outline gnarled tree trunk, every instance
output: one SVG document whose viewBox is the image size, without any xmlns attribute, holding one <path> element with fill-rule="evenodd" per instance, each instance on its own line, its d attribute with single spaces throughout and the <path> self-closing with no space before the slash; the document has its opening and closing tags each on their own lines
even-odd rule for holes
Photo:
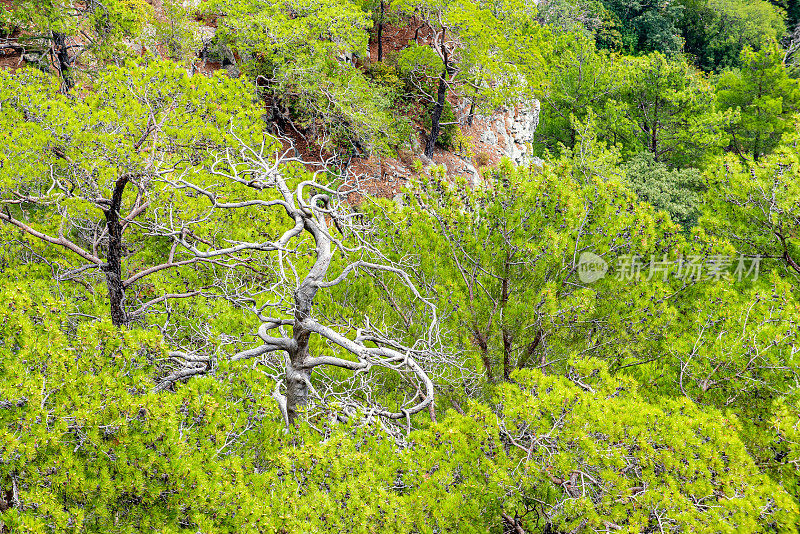
<svg viewBox="0 0 800 534">
<path fill-rule="evenodd" d="M 422 352 L 421 348 L 404 346 L 399 340 L 389 339 L 367 323 L 365 329 L 357 329 L 355 338 L 319 323 L 312 315 L 313 303 L 319 289 L 337 286 L 357 271 L 381 271 L 396 274 L 400 282 L 431 309 L 431 324 L 425 338 L 417 340 L 424 346 L 431 347 L 439 341 L 435 307 L 421 296 L 406 271 L 391 264 L 376 263 L 365 258 L 376 257 L 385 262 L 385 257 L 370 246 L 367 240 L 359 238 L 353 248 L 349 248 L 330 233 L 330 228 L 335 227 L 344 235 L 361 231 L 361 223 L 355 223 L 343 202 L 344 197 L 328 186 L 311 180 L 303 181 L 292 191 L 277 166 L 262 158 L 248 158 L 244 150 L 245 160 L 239 166 L 238 173 L 260 173 L 262 179 L 249 181 L 245 184 L 259 190 L 269 187 L 275 188 L 282 198 L 271 201 L 258 201 L 217 203 L 214 195 L 207 195 L 216 206 L 229 208 L 259 203 L 267 207 L 281 207 L 295 223 L 277 241 L 247 245 L 262 251 L 283 254 L 300 254 L 288 244 L 303 233 L 310 234 L 314 242 L 313 264 L 288 298 L 293 304 L 289 318 L 267 317 L 258 312 L 262 323 L 257 333 L 264 345 L 245 350 L 233 356 L 233 360 L 242 360 L 280 351 L 287 355 L 284 369 L 274 375 L 276 386 L 273 397 L 277 400 L 288 426 L 295 422 L 302 407 L 310 403 L 312 370 L 318 366 L 331 366 L 355 372 L 367 372 L 375 365 L 403 373 L 416 388 L 416 395 L 398 411 L 372 406 L 370 414 L 396 420 L 406 420 L 412 415 L 431 407 L 435 394 L 433 382 L 414 357 Z M 349 263 L 333 278 L 328 277 L 333 253 L 345 251 L 360 258 Z M 324 340 L 332 353 L 313 355 L 310 351 L 310 341 L 312 334 Z M 339 350 L 349 357 L 345 358 L 334 355 Z M 291 336 L 282 328 L 291 326 Z M 306 188 L 315 190 L 309 195 L 304 194 Z M 354 398 L 351 406 L 362 402 Z M 293 276 L 298 272 L 292 267 Z"/>
<path fill-rule="evenodd" d="M 437 99 L 431 117 L 431 131 L 426 143 L 425 151 L 425 155 L 430 158 L 433 154 L 436 142 L 440 133 L 440 128 L 441 116 L 446 102 L 447 80 L 447 68 L 440 75 L 437 93 Z"/>
<path fill-rule="evenodd" d="M 110 303 L 110 313 L 114 326 L 121 326 L 127 324 L 127 316 L 124 309 L 124 288 L 122 276 L 123 228 L 119 213 L 122 201 L 123 192 L 129 180 L 128 176 L 123 176 L 117 180 L 109 208 L 104 211 L 109 236 L 106 263 L 101 267 L 105 274 Z"/>
<path fill-rule="evenodd" d="M 53 52 L 55 57 L 56 65 L 63 81 L 63 90 L 66 94 L 74 85 L 71 73 L 71 59 L 69 55 L 69 50 L 66 43 L 67 36 L 63 33 L 52 31 L 53 47 Z"/>
</svg>

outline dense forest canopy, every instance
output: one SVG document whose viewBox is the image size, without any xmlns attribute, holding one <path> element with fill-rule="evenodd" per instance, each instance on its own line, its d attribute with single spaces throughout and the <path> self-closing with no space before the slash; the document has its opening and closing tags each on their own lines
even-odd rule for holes
<svg viewBox="0 0 800 534">
<path fill-rule="evenodd" d="M 792 0 L 523 0 L 5 0 L 0 3 L 0 520 L 0 532 L 452 532 L 535 533 L 798 532 L 800 520 L 800 4 Z"/>
</svg>

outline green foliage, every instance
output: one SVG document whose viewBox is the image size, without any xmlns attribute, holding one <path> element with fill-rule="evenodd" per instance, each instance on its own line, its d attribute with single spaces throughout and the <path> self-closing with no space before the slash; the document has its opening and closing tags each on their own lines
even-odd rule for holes
<svg viewBox="0 0 800 534">
<path fill-rule="evenodd" d="M 349 52 L 363 52 L 367 42 L 366 31 L 371 24 L 366 14 L 355 4 L 348 2 L 338 5 L 331 2 L 306 0 L 294 1 L 260 2 L 253 0 L 217 0 L 204 6 L 204 10 L 225 16 L 221 30 L 224 36 L 243 48 L 248 45 L 247 52 L 254 56 L 262 56 L 266 60 L 292 60 L 293 54 L 303 61 L 330 51 L 333 55 Z M 244 33 L 240 35 L 233 34 L 239 31 Z M 245 24 L 249 16 L 249 24 Z"/>
<path fill-rule="evenodd" d="M 184 70 L 169 62 L 156 61 L 148 63 L 131 63 L 124 67 L 109 67 L 99 72 L 95 90 L 76 92 L 67 96 L 57 94 L 55 79 L 29 69 L 17 75 L 2 72 L 3 128 L 28 141 L 4 146 L 6 161 L 37 163 L 73 174 L 74 194 L 98 194 L 109 188 L 120 173 L 142 174 L 144 166 L 152 165 L 153 154 L 172 159 L 161 163 L 166 168 L 170 162 L 201 157 L 210 146 L 225 144 L 230 137 L 225 128 L 235 120 L 251 126 L 258 117 L 245 85 L 220 75 L 209 77 L 189 77 Z M 4 186 L 31 184 L 47 187 L 34 172 L 26 176 L 16 166 L 4 166 Z M 149 136 L 154 123 L 159 125 L 162 136 Z M 171 154 L 173 145 L 180 145 L 185 151 L 182 155 Z M 38 153 L 26 155 L 25 150 Z"/>
<path fill-rule="evenodd" d="M 3 145 L 1 157 L 7 163 L 0 172 L 0 184 L 6 198 L 14 197 L 14 193 L 49 203 L 62 202 L 73 210 L 73 214 L 88 219 L 100 215 L 99 209 L 92 210 L 91 203 L 99 197 L 108 197 L 117 179 L 124 174 L 144 178 L 137 187 L 157 187 L 155 178 L 184 169 L 189 161 L 208 163 L 208 148 L 230 143 L 229 125 L 235 122 L 244 136 L 259 118 L 250 96 L 242 84 L 220 75 L 212 77 L 189 77 L 185 71 L 167 61 L 140 65 L 132 64 L 125 68 L 111 67 L 99 72 L 96 90 L 67 96 L 57 94 L 54 79 L 30 69 L 18 75 L 1 74 L 3 81 L 0 98 L 3 104 L 2 127 L 20 141 Z M 46 225 L 59 225 L 55 220 L 41 221 Z M 53 175 L 49 181 L 42 180 L 42 175 Z M 157 124 L 160 135 L 151 135 Z M 59 184 L 69 187 L 52 187 Z"/>
<path fill-rule="evenodd" d="M 800 192 L 798 175 L 800 164 L 798 160 L 796 135 L 791 135 L 773 154 L 756 161 L 729 157 L 708 172 L 708 207 L 703 222 L 709 232 L 723 239 L 730 240 L 740 252 L 750 255 L 759 255 L 778 262 L 778 266 L 800 274 L 800 252 L 798 214 L 800 203 Z"/>
<path fill-rule="evenodd" d="M 90 296 L 91 306 L 83 313 L 108 316 L 107 305 L 94 308 L 106 290 L 93 291 L 108 255 L 107 213 L 112 193 L 123 178 L 128 179 L 120 197 L 121 216 L 136 222 L 124 228 L 121 280 L 132 280 L 136 274 L 182 256 L 182 251 L 175 251 L 167 230 L 171 224 L 193 224 L 193 231 L 204 236 L 205 246 L 213 246 L 220 218 L 204 215 L 208 206 L 191 190 L 179 187 L 172 180 L 188 175 L 204 185 L 216 182 L 208 173 L 214 161 L 211 151 L 234 143 L 234 135 L 246 140 L 261 139 L 258 111 L 246 86 L 225 76 L 189 77 L 184 70 L 167 61 L 107 68 L 98 73 L 98 88 L 64 95 L 57 93 L 57 79 L 29 69 L 14 75 L 2 73 L 0 128 L 13 134 L 9 142 L 0 149 L 0 192 L 7 220 L 14 216 L 35 234 L 50 236 L 50 243 L 35 239 L 31 247 L 53 270 L 51 275 L 68 280 L 83 272 L 93 281 L 83 292 L 78 284 L 66 284 L 74 291 Z M 186 288 L 207 283 L 189 278 L 171 278 L 168 271 L 155 271 L 156 276 L 137 284 L 127 283 L 129 311 L 163 293 L 185 293 Z M 237 229 L 225 237 L 245 239 L 256 230 L 229 217 L 227 221 Z M 241 213 L 242 220 L 253 220 L 252 214 Z M 219 192 L 232 195 L 234 187 Z"/>
<path fill-rule="evenodd" d="M 284 108 L 283 120 L 296 121 L 298 127 L 308 131 L 322 147 L 386 151 L 404 143 L 409 132 L 403 127 L 404 118 L 392 115 L 392 94 L 371 81 L 345 59 L 364 55 L 367 45 L 367 29 L 372 25 L 368 15 L 353 3 L 328 0 L 288 0 L 273 2 L 263 2 L 255 0 L 215 0 L 204 5 L 205 12 L 221 15 L 217 36 L 222 42 L 231 44 L 244 60 L 244 71 L 262 81 L 279 109 Z"/>
<path fill-rule="evenodd" d="M 389 61 L 373 62 L 369 67 L 368 73 L 376 83 L 387 89 L 394 97 L 395 101 L 399 101 L 403 93 L 405 86 L 405 82 L 402 77 L 398 64 L 390 64 Z"/>
<path fill-rule="evenodd" d="M 717 92 L 720 109 L 739 109 L 741 118 L 730 126 L 731 146 L 738 154 L 756 159 L 772 151 L 780 140 L 782 135 L 794 128 L 794 114 L 798 111 L 800 104 L 800 82 L 789 77 L 783 62 L 783 52 L 774 40 L 763 46 L 758 52 L 748 47 L 742 50 L 740 58 L 741 69 L 723 72 L 717 83 Z"/>
<path fill-rule="evenodd" d="M 164 50 L 169 58 L 178 61 L 185 59 L 193 61 L 196 52 L 202 48 L 204 44 L 199 36 L 199 27 L 190 19 L 194 11 L 187 7 L 189 3 L 178 0 L 162 0 L 160 4 L 161 17 L 154 17 L 151 21 L 153 35 L 150 50 Z"/>
<path fill-rule="evenodd" d="M 30 57 L 38 57 L 40 67 L 48 71 L 51 62 L 64 81 L 66 90 L 87 74 L 92 74 L 106 63 L 120 64 L 133 56 L 157 54 L 163 49 L 174 59 L 183 60 L 198 47 L 193 29 L 195 25 L 189 21 L 189 13 L 178 0 L 166 0 L 160 4 L 162 16 L 156 16 L 153 7 L 144 0 L 89 0 L 79 5 L 61 0 L 22 0 L 14 3 L 13 8 L 7 16 L 20 33 L 17 39 L 24 46 Z"/>
<path fill-rule="evenodd" d="M 622 41 L 626 50 L 630 52 L 648 51 L 657 51 L 667 54 L 679 52 L 683 44 L 681 37 L 675 26 L 681 15 L 681 8 L 679 4 L 663 0 L 601 0 L 606 7 L 622 22 Z"/>
<path fill-rule="evenodd" d="M 798 476 L 800 460 L 800 408 L 797 403 L 796 393 L 778 401 L 771 412 L 775 415 L 771 421 L 774 431 L 773 456 L 771 460 L 775 463 L 774 470 L 777 476 L 796 499 L 800 499 L 800 480 Z"/>
<path fill-rule="evenodd" d="M 556 150 L 561 143 L 568 148 L 573 148 L 578 140 L 578 133 L 573 126 L 573 117 L 580 122 L 584 122 L 589 114 L 601 111 L 609 100 L 617 95 L 622 82 L 619 64 L 617 58 L 606 52 L 597 50 L 591 38 L 573 34 L 568 34 L 558 38 L 548 59 L 549 76 L 546 83 L 539 91 L 538 95 L 541 102 L 541 114 L 535 137 L 539 150 L 545 149 Z"/>
<path fill-rule="evenodd" d="M 130 532 L 144 530 L 177 531 L 180 524 L 193 524 L 213 474 L 205 463 L 214 451 L 213 441 L 224 437 L 229 413 L 214 410 L 222 398 L 213 399 L 219 390 L 213 381 L 198 381 L 180 397 L 164 398 L 150 392 L 154 363 L 162 358 L 163 350 L 154 333 L 135 331 L 119 332 L 108 321 L 77 325 L 69 314 L 71 305 L 50 295 L 47 287 L 39 284 L 28 287 L 4 285 L 2 291 L 4 302 L 2 327 L 4 336 L 1 398 L 10 405 L 0 411 L 2 463 L 0 478 L 5 488 L 13 480 L 21 506 L 2 513 L 2 522 L 14 532 Z"/>
<path fill-rule="evenodd" d="M 729 142 L 724 128 L 734 119 L 732 114 L 716 112 L 714 90 L 703 74 L 695 70 L 681 58 L 670 59 L 659 53 L 653 53 L 646 56 L 626 60 L 624 84 L 616 101 L 608 103 L 602 116 L 610 135 L 617 139 L 627 148 L 637 153 L 644 149 L 652 153 L 656 161 L 663 161 L 675 166 L 697 166 L 706 157 L 717 152 Z"/>
<path fill-rule="evenodd" d="M 444 2 L 425 0 L 404 0 L 396 2 L 395 7 L 410 17 L 421 17 L 436 36 L 424 46 L 414 43 L 399 53 L 398 62 L 401 71 L 412 89 L 432 112 L 446 105 L 448 93 L 457 89 L 472 102 L 472 111 L 525 102 L 530 99 L 530 89 L 536 85 L 541 59 L 538 45 L 543 32 L 538 29 L 527 6 L 516 0 L 491 4 L 485 4 L 471 0 L 448 0 Z M 430 144 L 426 149 L 432 150 L 434 145 Z"/>
<path fill-rule="evenodd" d="M 765 412 L 769 412 L 771 400 L 791 393 L 799 370 L 792 348 L 797 342 L 797 325 L 800 320 L 800 306 L 791 286 L 774 274 L 760 273 L 756 281 L 752 275 L 740 281 L 734 271 L 716 281 L 707 281 L 686 290 L 692 294 L 675 302 L 681 320 L 675 322 L 663 351 L 664 360 L 656 366 L 662 374 L 658 382 L 664 380 L 660 392 L 674 391 L 676 384 L 682 394 L 701 403 L 715 405 L 721 408 L 735 407 L 745 419 L 759 421 L 763 430 Z M 729 268 L 736 269 L 740 260 L 736 256 Z"/>
<path fill-rule="evenodd" d="M 498 417 L 488 407 L 473 403 L 467 416 L 451 414 L 438 423 L 410 434 L 407 448 L 401 448 L 376 425 L 333 425 L 321 420 L 322 436 L 304 425 L 285 435 L 275 417 L 264 416 L 270 383 L 257 372 L 237 372 L 235 379 L 226 367 L 164 395 L 150 391 L 164 350 L 153 332 L 114 329 L 108 322 L 77 323 L 70 303 L 51 295 L 44 282 L 27 287 L 3 285 L 1 388 L 0 484 L 14 487 L 21 506 L 3 511 L 0 520 L 15 532 L 202 531 L 231 532 L 369 532 L 365 525 L 392 532 L 500 532 L 501 514 L 522 516 L 525 529 L 618 525 L 637 533 L 659 522 L 698 532 L 785 530 L 797 516 L 797 508 L 780 487 L 758 472 L 738 438 L 737 419 L 681 399 L 646 403 L 633 380 L 610 376 L 604 363 L 573 359 L 569 379 L 532 371 L 515 372 L 515 383 L 500 386 L 497 396 Z M 787 444 L 797 440 L 786 407 L 778 410 L 774 425 Z"/>
<path fill-rule="evenodd" d="M 85 9 L 77 9 L 67 2 L 60 0 L 48 0 L 40 1 L 23 0 L 15 3 L 12 18 L 21 28 L 42 31 L 49 30 L 73 35 L 80 29 L 92 29 L 94 34 L 99 36 L 118 37 L 124 35 L 133 35 L 139 32 L 150 8 L 145 2 L 138 0 L 112 0 L 101 6 L 90 5 Z"/>
<path fill-rule="evenodd" d="M 431 525 L 446 526 L 459 521 L 482 523 L 496 485 L 486 487 L 484 473 L 490 473 L 482 454 L 458 443 L 458 448 L 425 436 L 427 455 L 399 451 L 393 441 L 374 425 L 365 429 L 330 429 L 326 440 L 306 427 L 287 437 L 276 418 L 264 416 L 270 386 L 257 374 L 237 374 L 236 380 L 201 378 L 168 395 L 151 392 L 156 365 L 165 355 L 153 332 L 117 330 L 107 322 L 76 324 L 70 314 L 70 303 L 58 301 L 42 283 L 30 287 L 32 294 L 18 286 L 3 286 L 2 334 L 4 338 L 0 393 L 0 452 L 0 485 L 14 487 L 22 507 L 0 513 L 0 521 L 15 532 L 176 532 L 188 529 L 221 532 L 365 532 L 364 524 L 400 532 L 413 532 Z"/>
<path fill-rule="evenodd" d="M 622 34 L 623 28 L 618 16 L 612 12 L 599 0 L 543 0 L 537 5 L 538 15 L 544 23 L 561 32 L 581 32 L 594 37 L 599 47 L 611 50 L 619 50 L 623 47 Z"/>
<path fill-rule="evenodd" d="M 407 90 L 425 94 L 434 94 L 436 90 L 436 80 L 443 67 L 442 60 L 431 47 L 412 43 L 407 47 L 403 48 L 397 55 L 395 59 L 400 74 L 406 82 Z"/>
<path fill-rule="evenodd" d="M 572 350 L 592 350 L 589 346 L 602 345 L 607 355 L 613 353 L 619 332 L 606 332 L 603 326 L 617 325 L 630 310 L 615 310 L 604 305 L 607 299 L 636 298 L 637 289 L 607 278 L 590 286 L 579 281 L 576 262 L 582 250 L 596 252 L 612 265 L 619 254 L 644 254 L 671 246 L 676 229 L 646 206 L 640 205 L 618 181 L 607 182 L 596 176 L 586 177 L 566 160 L 537 174 L 533 169 L 512 168 L 506 163 L 492 173 L 486 185 L 472 189 L 444 181 L 438 174 L 425 178 L 413 190 L 416 202 L 385 229 L 391 232 L 400 227 L 409 238 L 392 244 L 396 255 L 415 254 L 439 297 L 441 309 L 453 320 L 452 330 L 461 336 L 453 341 L 470 353 L 490 382 L 508 376 L 514 368 L 561 359 Z"/>
<path fill-rule="evenodd" d="M 89 21 L 94 27 L 98 34 L 116 38 L 137 36 L 142 33 L 144 23 L 148 21 L 149 16 L 152 15 L 152 9 L 144 0 L 122 0 L 115 2 L 110 2 L 105 5 L 95 7 Z M 169 13 L 174 16 L 178 13 Z M 175 22 L 181 18 L 175 18 Z"/>
<path fill-rule="evenodd" d="M 683 14 L 678 25 L 685 42 L 684 51 L 694 57 L 701 68 L 706 71 L 716 71 L 726 68 L 740 66 L 740 51 L 747 46 L 757 50 L 763 43 L 782 37 L 785 27 L 781 14 L 775 6 L 764 0 L 681 0 Z"/>
<path fill-rule="evenodd" d="M 622 49 L 630 53 L 659 51 L 669 56 L 683 51 L 692 56 L 704 71 L 714 71 L 738 65 L 740 51 L 746 46 L 757 48 L 767 40 L 781 38 L 786 29 L 782 9 L 766 0 L 680 0 L 676 2 L 653 1 L 602 0 L 604 7 L 611 13 L 612 18 L 595 8 L 579 19 L 590 21 L 583 26 L 596 26 L 594 32 L 599 46 L 613 50 Z"/>
<path fill-rule="evenodd" d="M 551 150 L 574 149 L 584 135 L 594 136 L 608 146 L 620 146 L 628 158 L 648 150 L 657 161 L 680 167 L 699 166 L 722 150 L 729 142 L 726 130 L 737 116 L 734 110 L 717 111 L 714 89 L 707 78 L 680 57 L 667 57 L 657 52 L 641 57 L 622 57 L 597 49 L 589 38 L 569 34 L 559 40 L 552 53 L 552 64 L 547 83 L 541 88 L 542 116 L 536 135 L 537 148 Z M 591 133 L 582 131 L 591 124 Z"/>
<path fill-rule="evenodd" d="M 1 17 L 2 31 L 21 30 L 27 47 L 47 53 L 60 34 L 81 46 L 70 83 L 41 71 L 0 72 L 0 219 L 0 314 L 0 531 L 23 532 L 625 532 L 796 532 L 800 519 L 798 400 L 800 327 L 800 164 L 796 126 L 800 89 L 783 64 L 781 13 L 763 0 L 602 1 L 552 0 L 536 10 L 522 0 L 408 0 L 355 2 L 324 0 L 211 0 L 200 9 L 219 26 L 214 45 L 240 63 L 244 79 L 188 74 L 180 65 L 150 58 L 147 49 L 181 60 L 200 48 L 183 1 L 162 1 L 158 18 L 143 0 L 73 3 L 22 0 Z M 431 412 L 393 421 L 348 409 L 362 401 L 394 407 L 417 395 L 402 373 L 377 371 L 372 378 L 335 369 L 315 372 L 315 402 L 286 430 L 271 397 L 283 387 L 271 369 L 284 365 L 280 351 L 233 368 L 226 357 L 250 343 L 247 311 L 293 318 L 291 287 L 282 277 L 305 276 L 317 251 L 303 233 L 273 257 L 253 249 L 201 263 L 186 252 L 270 241 L 298 222 L 281 218 L 287 192 L 249 187 L 261 172 L 232 162 L 243 145 L 263 148 L 255 157 L 270 160 L 282 146 L 264 132 L 264 117 L 333 156 L 393 152 L 413 135 L 410 114 L 433 111 L 442 78 L 447 89 L 439 144 L 465 158 L 472 153 L 452 106 L 470 102 L 479 113 L 523 103 L 535 92 L 543 106 L 536 147 L 548 158 L 541 167 L 515 168 L 506 160 L 470 185 L 405 154 L 419 176 L 408 184 L 403 206 L 367 197 L 347 222 L 321 212 L 318 223 L 334 242 L 331 272 L 348 276 L 315 302 L 313 314 L 349 333 L 356 319 L 371 320 L 356 336 L 392 334 L 421 362 L 436 384 Z M 127 309 L 146 308 L 119 329 L 106 319 L 110 214 L 123 218 L 122 263 Z M 376 21 L 423 24 L 419 39 L 374 65 L 364 64 L 370 29 Z M 371 261 L 343 221 L 363 230 L 378 259 L 404 265 L 427 301 L 396 281 L 396 270 L 345 269 L 350 261 Z M 652 259 L 725 264 L 725 270 L 692 279 L 646 275 Z M 159 380 L 176 369 L 176 345 L 205 354 L 203 375 L 154 391 Z M 427 315 L 434 303 L 441 321 L 441 351 L 431 354 L 413 343 L 432 330 Z M 580 258 L 591 251 L 610 269 L 600 280 L 584 279 Z M 762 258 L 758 279 L 737 277 L 739 255 Z M 291 187 L 310 179 L 305 167 L 274 164 Z M 315 356 L 336 356 L 342 351 L 315 336 L 308 349 Z M 630 257 L 642 259 L 642 277 L 623 277 L 621 266 Z M 117 212 L 107 209 L 121 178 L 127 180 Z M 292 338 L 292 322 L 272 323 L 258 316 Z M 691 65 L 707 70 L 727 69 L 712 80 Z M 190 298 L 158 297 L 199 288 Z M 176 260 L 176 268 L 135 276 Z M 147 57 L 126 63 L 135 49 Z M 242 210 L 219 208 L 241 200 Z"/>
<path fill-rule="evenodd" d="M 516 508 L 524 513 L 536 508 L 557 530 L 592 529 L 612 529 L 633 532 L 647 532 L 657 527 L 696 532 L 792 532 L 798 513 L 797 505 L 781 487 L 760 472 L 737 436 L 739 425 L 735 417 L 704 408 L 686 400 L 666 400 L 648 403 L 639 395 L 635 381 L 612 377 L 603 363 L 587 359 L 576 363 L 572 380 L 545 375 L 540 371 L 520 371 L 513 375 L 518 384 L 501 386 L 498 399 L 502 407 L 501 428 L 509 435 L 512 466 L 518 462 Z"/>
<path fill-rule="evenodd" d="M 703 184 L 700 172 L 693 168 L 681 169 L 670 169 L 665 163 L 656 162 L 651 152 L 644 152 L 628 160 L 624 167 L 626 181 L 641 200 L 669 213 L 672 219 L 683 226 L 685 230 L 691 229 L 697 222 L 700 212 Z"/>
</svg>

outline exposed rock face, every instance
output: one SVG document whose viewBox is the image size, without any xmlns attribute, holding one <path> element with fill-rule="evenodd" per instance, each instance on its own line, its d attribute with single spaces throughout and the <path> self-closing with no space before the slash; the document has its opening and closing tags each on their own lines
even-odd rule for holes
<svg viewBox="0 0 800 534">
<path fill-rule="evenodd" d="M 540 104 L 538 100 L 534 100 L 528 105 L 504 110 L 500 113 L 490 118 L 489 123 L 489 128 L 481 134 L 481 139 L 484 143 L 498 145 L 515 164 L 520 165 L 531 163 L 530 144 L 533 140 L 535 131 L 538 125 L 539 119 Z"/>
<path fill-rule="evenodd" d="M 205 47 L 210 47 L 213 41 L 216 34 L 216 28 L 210 26 L 202 25 L 198 25 L 196 28 L 197 36 L 201 41 Z"/>
<path fill-rule="evenodd" d="M 535 131 L 538 125 L 540 105 L 539 101 L 534 99 L 529 104 L 517 106 L 513 108 L 502 108 L 495 114 L 488 116 L 481 116 L 478 122 L 481 126 L 478 135 L 478 140 L 482 143 L 496 148 L 496 154 L 506 156 L 519 166 L 533 162 L 530 155 L 530 144 L 533 140 Z"/>
<path fill-rule="evenodd" d="M 463 171 L 469 179 L 472 186 L 475 187 L 480 183 L 481 179 L 480 173 L 476 167 L 469 162 L 465 162 L 465 165 Z"/>
</svg>

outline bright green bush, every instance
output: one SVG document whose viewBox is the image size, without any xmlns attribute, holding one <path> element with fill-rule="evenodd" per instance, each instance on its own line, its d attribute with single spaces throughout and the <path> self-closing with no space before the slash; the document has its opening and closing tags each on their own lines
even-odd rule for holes
<svg viewBox="0 0 800 534">
<path fill-rule="evenodd" d="M 593 360 L 577 361 L 567 377 L 548 376 L 539 371 L 522 370 L 513 375 L 517 383 L 501 386 L 498 400 L 502 408 L 499 439 L 506 444 L 517 488 L 514 497 L 519 514 L 536 510 L 560 531 L 613 529 L 624 532 L 678 531 L 683 532 L 792 532 L 798 515 L 798 505 L 780 486 L 760 472 L 738 436 L 740 426 L 735 416 L 697 405 L 685 399 L 664 399 L 651 403 L 641 398 L 634 380 L 610 376 L 604 363 Z"/>
</svg>

